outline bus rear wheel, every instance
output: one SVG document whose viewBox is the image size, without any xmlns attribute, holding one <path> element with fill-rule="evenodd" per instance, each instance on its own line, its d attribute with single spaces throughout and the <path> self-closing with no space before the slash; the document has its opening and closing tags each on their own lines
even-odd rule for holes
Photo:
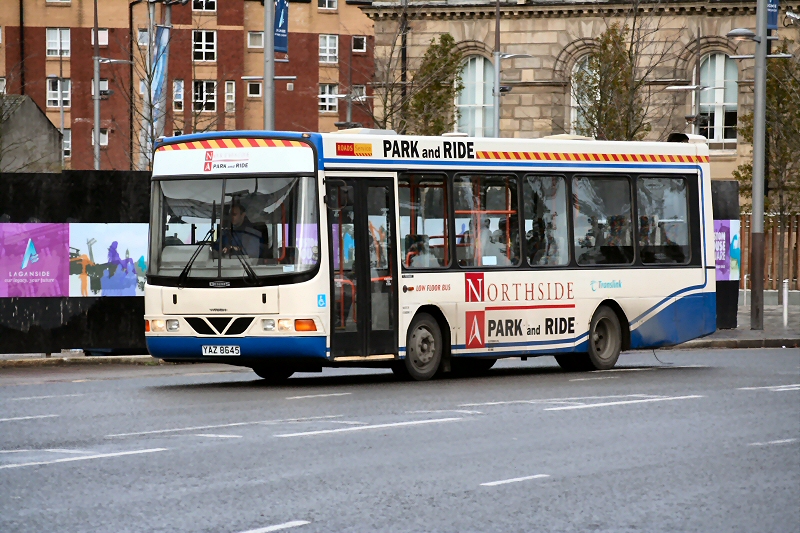
<svg viewBox="0 0 800 533">
<path fill-rule="evenodd" d="M 614 311 L 608 307 L 600 306 L 592 319 L 589 332 L 588 345 L 588 356 L 592 367 L 597 370 L 607 370 L 614 367 L 620 354 L 622 343 L 622 335 L 619 319 Z"/>
<path fill-rule="evenodd" d="M 281 367 L 271 366 L 258 366 L 252 368 L 255 373 L 269 384 L 280 384 L 285 382 L 295 371 Z"/>
<path fill-rule="evenodd" d="M 424 381 L 432 378 L 436 373 L 441 362 L 443 348 L 441 331 L 435 319 L 427 313 L 420 313 L 414 318 L 408 331 L 406 347 L 405 369 L 413 380 Z"/>
</svg>

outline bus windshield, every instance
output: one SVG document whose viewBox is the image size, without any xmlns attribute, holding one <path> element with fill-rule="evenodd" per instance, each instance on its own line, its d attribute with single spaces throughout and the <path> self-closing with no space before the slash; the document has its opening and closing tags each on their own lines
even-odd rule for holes
<svg viewBox="0 0 800 533">
<path fill-rule="evenodd" d="M 229 178 L 203 179 L 175 179 L 155 181 L 153 195 L 155 203 L 151 242 L 151 275 L 179 278 L 182 283 L 206 282 L 210 279 L 245 279 L 251 282 L 272 276 L 300 273 L 313 270 L 319 262 L 319 220 L 315 179 L 309 176 L 251 177 L 239 175 Z"/>
</svg>

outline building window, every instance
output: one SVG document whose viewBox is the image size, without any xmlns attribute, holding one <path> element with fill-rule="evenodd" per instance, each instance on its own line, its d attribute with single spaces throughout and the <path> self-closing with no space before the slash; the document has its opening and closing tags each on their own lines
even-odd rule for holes
<svg viewBox="0 0 800 533">
<path fill-rule="evenodd" d="M 366 85 L 354 85 L 351 90 L 351 94 L 352 102 L 361 103 L 366 102 Z"/>
<path fill-rule="evenodd" d="M 481 56 L 471 56 L 464 62 L 461 73 L 462 81 L 464 88 L 458 95 L 457 104 L 459 115 L 457 126 L 457 131 L 467 133 L 471 136 L 480 137 L 490 137 L 494 136 L 493 127 L 493 103 L 492 92 L 494 71 L 492 63 L 487 59 Z"/>
<path fill-rule="evenodd" d="M 183 130 L 177 129 L 173 131 L 173 136 L 179 136 L 183 135 Z"/>
<path fill-rule="evenodd" d="M 100 146 L 108 146 L 109 139 L 108 132 L 108 128 L 100 128 Z M 95 131 L 93 127 L 92 132 L 92 141 L 91 143 L 94 147 L 94 133 Z"/>
<path fill-rule="evenodd" d="M 46 55 L 49 57 L 70 57 L 70 28 L 46 28 L 46 34 L 47 42 Z"/>
<path fill-rule="evenodd" d="M 146 87 L 147 85 L 145 80 L 143 79 L 142 78 L 139 82 L 139 94 L 143 96 L 146 92 Z"/>
<path fill-rule="evenodd" d="M 0 43 L 2 43 L 2 28 L 0 25 Z"/>
<path fill-rule="evenodd" d="M 260 98 L 262 95 L 262 86 L 261 82 L 248 82 L 247 93 L 248 97 L 253 98 Z"/>
<path fill-rule="evenodd" d="M 337 0 L 318 0 L 318 7 L 321 9 L 337 9 Z"/>
<path fill-rule="evenodd" d="M 353 36 L 352 41 L 352 52 L 367 52 L 367 40 L 366 36 Z"/>
<path fill-rule="evenodd" d="M 263 49 L 264 45 L 263 32 L 248 32 L 248 48 L 254 48 Z"/>
<path fill-rule="evenodd" d="M 99 79 L 100 91 L 100 96 L 104 96 L 108 95 L 109 91 L 109 79 Z M 92 81 L 91 86 L 91 95 L 94 96 L 94 84 Z"/>
<path fill-rule="evenodd" d="M 98 44 L 100 46 L 108 46 L 108 42 L 109 30 L 104 28 L 98 28 L 98 33 L 99 37 Z M 92 31 L 91 34 L 90 44 L 94 45 L 94 31 Z"/>
<path fill-rule="evenodd" d="M 226 113 L 231 113 L 235 112 L 235 81 L 225 81 L 225 109 Z"/>
<path fill-rule="evenodd" d="M 62 142 L 63 156 L 68 159 L 71 155 L 71 129 L 64 129 L 63 132 Z"/>
<path fill-rule="evenodd" d="M 338 35 L 329 35 L 321 34 L 319 37 L 319 61 L 323 63 L 338 63 Z"/>
<path fill-rule="evenodd" d="M 193 57 L 194 61 L 216 61 L 216 31 L 196 30 L 193 33 Z"/>
<path fill-rule="evenodd" d="M 576 95 L 576 90 L 574 86 L 571 86 L 570 94 L 571 98 L 570 123 L 571 128 L 570 132 L 576 135 L 580 132 L 587 133 L 589 128 L 585 119 L 585 107 L 583 108 Z M 573 67 L 571 80 L 576 80 L 576 73 L 588 71 L 590 55 L 585 55 L 577 60 Z"/>
<path fill-rule="evenodd" d="M 700 85 L 710 88 L 701 92 L 699 113 L 695 131 L 708 139 L 709 143 L 722 143 L 722 148 L 726 144 L 735 144 L 737 139 L 738 83 L 738 68 L 735 60 L 722 53 L 708 55 L 702 60 L 700 68 Z"/>
<path fill-rule="evenodd" d="M 66 108 L 70 108 L 71 84 L 69 79 L 61 79 L 61 102 L 59 102 L 59 78 L 51 78 L 47 80 L 47 94 L 46 103 L 47 107 L 52 107 L 59 108 L 62 106 Z"/>
<path fill-rule="evenodd" d="M 212 11 L 210 12 L 216 11 L 216 0 L 193 0 L 192 9 L 196 11 Z"/>
<path fill-rule="evenodd" d="M 4 77 L 0 77 L 0 95 L 1 95 L 5 94 L 6 90 L 6 78 Z"/>
<path fill-rule="evenodd" d="M 173 82 L 173 111 L 183 111 L 184 107 L 184 81 L 181 79 L 175 79 Z"/>
<path fill-rule="evenodd" d="M 195 111 L 216 111 L 216 82 L 203 80 L 199 80 L 193 82 L 193 102 Z"/>
<path fill-rule="evenodd" d="M 319 101 L 319 112 L 338 112 L 338 98 L 334 95 L 338 95 L 338 88 L 337 84 L 320 84 Z"/>
<path fill-rule="evenodd" d="M 149 30 L 140 28 L 139 27 L 137 37 L 137 44 L 140 46 L 147 46 L 149 42 Z"/>
</svg>

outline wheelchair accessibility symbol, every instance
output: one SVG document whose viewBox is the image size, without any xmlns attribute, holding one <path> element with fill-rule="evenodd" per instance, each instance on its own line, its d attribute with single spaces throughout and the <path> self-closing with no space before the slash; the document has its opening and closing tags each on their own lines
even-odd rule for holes
<svg viewBox="0 0 800 533">
<path fill-rule="evenodd" d="M 320 294 L 319 293 L 317 302 L 319 308 L 325 308 L 326 306 L 326 295 L 324 294 Z"/>
</svg>

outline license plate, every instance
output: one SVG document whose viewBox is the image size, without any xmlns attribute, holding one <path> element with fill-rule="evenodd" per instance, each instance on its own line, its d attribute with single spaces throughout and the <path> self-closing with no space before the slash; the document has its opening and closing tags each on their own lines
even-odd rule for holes
<svg viewBox="0 0 800 533">
<path fill-rule="evenodd" d="M 202 356 L 236 356 L 240 355 L 240 346 L 224 345 L 202 345 Z"/>
</svg>

